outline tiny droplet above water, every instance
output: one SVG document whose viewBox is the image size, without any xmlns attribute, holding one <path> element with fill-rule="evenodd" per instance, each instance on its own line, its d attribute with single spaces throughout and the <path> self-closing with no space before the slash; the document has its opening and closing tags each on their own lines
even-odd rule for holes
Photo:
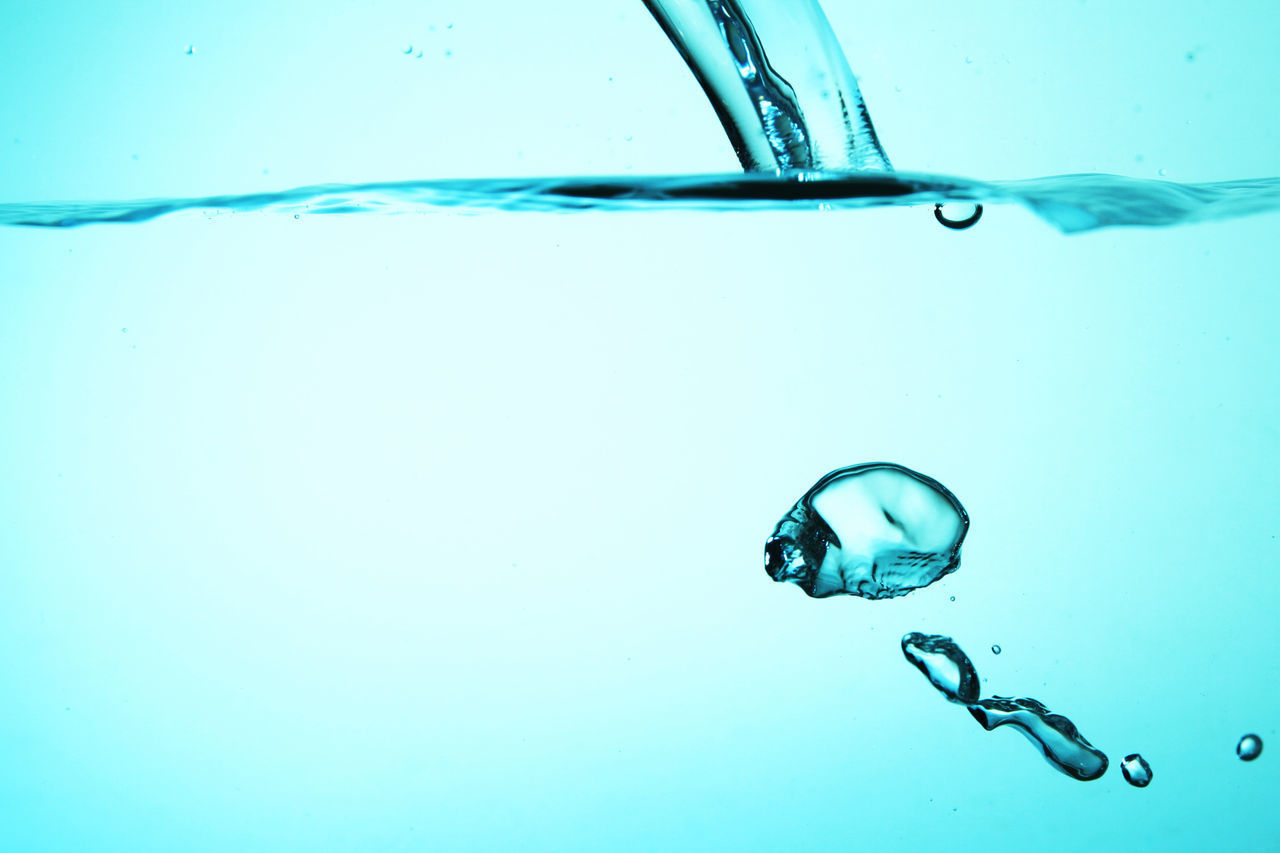
<svg viewBox="0 0 1280 853">
<path fill-rule="evenodd" d="M 997 655 L 1001 654 L 1002 649 L 1000 645 L 995 644 L 991 646 L 991 650 L 993 654 Z"/>
<path fill-rule="evenodd" d="M 1258 758 L 1262 751 L 1262 740 L 1257 734 L 1246 734 L 1240 738 L 1236 748 L 1237 756 L 1244 761 L 1252 761 Z"/>
<path fill-rule="evenodd" d="M 1136 753 L 1125 756 L 1121 763 L 1121 767 L 1124 778 L 1132 786 L 1142 788 L 1150 784 L 1153 774 L 1149 764 L 1141 755 Z"/>
</svg>

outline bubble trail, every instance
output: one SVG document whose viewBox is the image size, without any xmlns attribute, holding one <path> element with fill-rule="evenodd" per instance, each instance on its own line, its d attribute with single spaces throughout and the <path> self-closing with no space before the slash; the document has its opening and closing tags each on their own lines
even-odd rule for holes
<svg viewBox="0 0 1280 853">
<path fill-rule="evenodd" d="M 1150 784 L 1153 774 L 1149 763 L 1139 754 L 1126 755 L 1120 764 L 1124 778 L 1132 786 L 1142 788 Z"/>
<path fill-rule="evenodd" d="M 1263 747 L 1262 740 L 1257 734 L 1246 734 L 1240 738 L 1236 748 L 1237 756 L 1244 761 L 1253 761 L 1259 757 Z"/>
<path fill-rule="evenodd" d="M 902 638 L 903 653 L 949 701 L 965 705 L 973 717 L 988 731 L 1007 725 L 1013 726 L 1028 738 L 1052 766 L 1073 779 L 1088 781 L 1100 778 L 1108 768 L 1108 760 L 1104 753 L 1092 746 L 1067 717 L 1053 713 L 1039 701 L 1029 698 L 992 697 L 978 700 L 978 675 L 970 659 L 950 637 L 912 632 Z"/>
<path fill-rule="evenodd" d="M 968 516 L 955 496 L 937 481 L 895 463 L 870 463 L 838 469 L 819 480 L 780 521 L 765 545 L 765 570 L 775 581 L 795 583 L 813 598 L 849 594 L 871 599 L 895 598 L 928 585 L 959 567 L 961 545 L 969 525 Z"/>
</svg>

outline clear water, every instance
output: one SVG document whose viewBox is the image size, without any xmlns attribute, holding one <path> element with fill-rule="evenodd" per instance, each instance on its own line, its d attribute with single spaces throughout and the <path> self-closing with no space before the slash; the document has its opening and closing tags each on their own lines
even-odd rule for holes
<svg viewBox="0 0 1280 853">
<path fill-rule="evenodd" d="M 972 230 L 939 228 L 928 192 L 911 205 L 834 212 L 835 200 L 692 203 L 564 216 L 439 210 L 416 216 L 315 216 L 300 204 L 196 207 L 130 227 L 0 228 L 0 688 L 0 826 L 11 849 L 912 850 L 1015 844 L 1044 849 L 1275 847 L 1276 761 L 1235 758 L 1240 733 L 1275 736 L 1276 482 L 1275 212 L 1168 228 L 1097 229 L 1069 236 L 1021 204 L 991 204 Z M 740 163 L 697 83 L 640 4 L 436 5 L 388 3 L 27 4 L 0 34 L 0 202 L 270 196 L 287 187 L 516 176 L 731 175 Z M 913 10 L 824 2 L 897 173 L 997 181 L 1076 173 L 1203 185 L 1276 174 L 1275 16 L 1264 6 L 921 4 Z M 945 482 L 973 517 L 962 569 L 904 597 L 809 599 L 760 572 L 761 540 L 820 473 L 863 459 L 890 459 Z M 894 648 L 906 630 L 1003 642 L 981 676 L 1062 710 L 1116 763 L 1136 743 L 1157 762 L 1162 781 L 1134 797 L 1120 772 L 1083 785 L 1049 768 L 1017 738 L 984 732 L 905 665 Z M 845 794 L 857 809 L 814 808 L 816 790 Z"/>
</svg>

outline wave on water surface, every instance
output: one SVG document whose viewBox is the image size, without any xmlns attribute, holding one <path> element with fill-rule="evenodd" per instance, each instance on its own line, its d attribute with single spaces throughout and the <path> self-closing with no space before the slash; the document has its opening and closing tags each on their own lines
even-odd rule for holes
<svg viewBox="0 0 1280 853">
<path fill-rule="evenodd" d="M 1024 205 L 1066 234 L 1114 226 L 1161 226 L 1226 219 L 1280 208 L 1280 177 L 1191 184 L 1096 174 L 1065 175 L 1018 181 L 980 181 L 919 173 L 797 171 L 782 173 L 741 173 L 679 176 L 462 179 L 315 185 L 276 192 L 182 198 L 90 202 L 0 204 L 0 224 L 63 228 L 98 223 L 134 223 L 185 210 L 326 214 L 345 213 L 423 213 L 443 208 L 550 212 L 676 210 L 722 211 L 844 209 L 964 202 L 985 204 L 1014 203 Z"/>
</svg>

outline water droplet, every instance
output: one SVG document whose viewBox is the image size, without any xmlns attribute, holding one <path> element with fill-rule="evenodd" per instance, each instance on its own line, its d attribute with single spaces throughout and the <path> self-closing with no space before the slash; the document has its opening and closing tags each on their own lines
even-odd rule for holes
<svg viewBox="0 0 1280 853">
<path fill-rule="evenodd" d="M 947 205 L 941 204 L 935 204 L 934 213 L 936 219 L 939 223 L 952 230 L 964 230 L 973 226 L 981 219 L 984 207 L 980 204 Z M 944 212 L 947 209 L 964 211 L 962 216 L 951 216 Z"/>
<path fill-rule="evenodd" d="M 991 647 L 991 652 L 995 655 L 1001 654 L 1002 650 L 1001 646 L 997 644 L 993 644 Z"/>
<path fill-rule="evenodd" d="M 907 660 L 923 673 L 933 686 L 941 692 L 949 701 L 966 705 L 979 701 L 979 682 L 975 667 L 965 653 L 949 637 L 912 632 L 905 635 L 901 641 L 902 651 Z"/>
<path fill-rule="evenodd" d="M 765 545 L 765 570 L 776 581 L 796 582 L 810 597 L 821 598 L 839 594 L 850 594 L 873 599 L 897 597 L 930 584 L 959 567 L 961 546 L 969 524 L 968 516 L 955 496 L 934 479 L 893 463 L 871 463 L 841 468 L 826 475 L 804 494 L 778 524 Z"/>
<path fill-rule="evenodd" d="M 190 56 L 196 54 L 196 47 L 192 44 L 188 44 L 185 50 L 185 54 Z"/>
<path fill-rule="evenodd" d="M 1253 761 L 1259 757 L 1263 747 L 1262 740 L 1257 734 L 1246 734 L 1240 738 L 1236 748 L 1237 756 L 1244 761 Z"/>
<path fill-rule="evenodd" d="M 1153 774 L 1149 764 L 1140 754 L 1131 754 L 1124 757 L 1121 763 L 1122 772 L 1126 781 L 1133 786 L 1141 788 L 1150 784 Z"/>
<path fill-rule="evenodd" d="M 1031 698 L 1014 698 L 996 696 L 968 706 L 970 713 L 988 732 L 1004 725 L 1013 725 L 1035 745 L 1050 764 L 1068 776 L 1081 781 L 1090 781 L 1101 777 L 1107 769 L 1108 761 L 1104 753 L 1092 746 L 1067 717 L 1053 713 L 1041 703 Z"/>
</svg>

